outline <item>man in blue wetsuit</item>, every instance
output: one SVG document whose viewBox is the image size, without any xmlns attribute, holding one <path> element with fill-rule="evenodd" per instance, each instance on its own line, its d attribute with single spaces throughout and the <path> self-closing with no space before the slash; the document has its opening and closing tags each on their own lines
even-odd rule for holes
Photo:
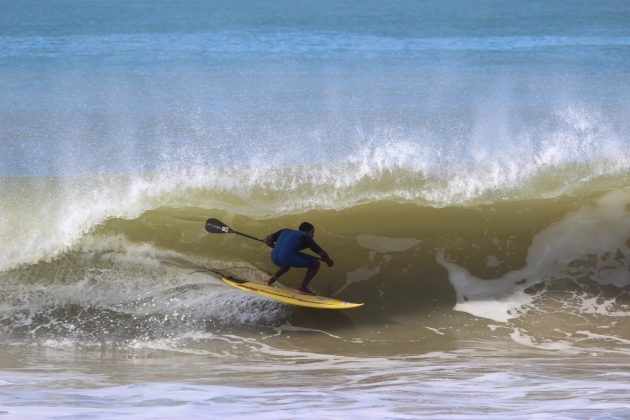
<svg viewBox="0 0 630 420">
<path fill-rule="evenodd" d="M 317 273 L 320 266 L 319 260 L 315 257 L 299 252 L 302 250 L 308 248 L 321 256 L 323 261 L 330 267 L 334 266 L 334 262 L 322 248 L 313 240 L 315 230 L 313 225 L 305 221 L 299 226 L 299 230 L 286 229 L 282 229 L 275 233 L 266 237 L 265 241 L 267 245 L 273 248 L 271 255 L 272 262 L 281 268 L 266 281 L 267 286 L 273 284 L 277 279 L 288 271 L 292 267 L 307 268 L 306 274 L 299 290 L 302 293 L 314 295 L 316 294 L 307 286 Z"/>
</svg>

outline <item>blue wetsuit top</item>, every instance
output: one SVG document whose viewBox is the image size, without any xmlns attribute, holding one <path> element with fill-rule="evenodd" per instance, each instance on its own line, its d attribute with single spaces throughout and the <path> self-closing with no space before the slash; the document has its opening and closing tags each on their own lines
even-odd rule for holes
<svg viewBox="0 0 630 420">
<path fill-rule="evenodd" d="M 320 253 L 322 249 L 313 239 L 304 232 L 290 229 L 283 229 L 271 235 L 272 242 L 275 243 L 271 256 L 273 263 L 281 267 L 298 267 L 309 268 L 314 266 L 317 262 L 315 257 L 298 252 L 309 247 L 314 253 Z"/>
</svg>

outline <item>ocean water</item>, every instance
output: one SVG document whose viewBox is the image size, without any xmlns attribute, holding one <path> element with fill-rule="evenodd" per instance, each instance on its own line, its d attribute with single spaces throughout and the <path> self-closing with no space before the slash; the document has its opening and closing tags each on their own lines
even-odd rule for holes
<svg viewBox="0 0 630 420">
<path fill-rule="evenodd" d="M 0 0 L 0 399 L 0 418 L 392 418 L 513 418 L 630 419 L 630 3 L 624 1 L 238 1 Z M 362 308 L 331 312 L 288 306 L 224 286 L 213 270 L 261 281 L 274 269 L 265 246 L 236 235 L 207 234 L 203 222 L 214 216 L 237 230 L 259 237 L 306 220 L 316 225 L 316 240 L 337 261 L 333 268 L 323 267 L 311 286 L 321 294 L 366 304 Z M 293 269 L 280 282 L 296 288 L 304 273 Z"/>
</svg>

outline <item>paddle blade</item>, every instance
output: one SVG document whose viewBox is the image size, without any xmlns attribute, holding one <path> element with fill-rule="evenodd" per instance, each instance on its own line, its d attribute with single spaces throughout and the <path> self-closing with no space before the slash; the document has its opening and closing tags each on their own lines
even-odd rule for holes
<svg viewBox="0 0 630 420">
<path fill-rule="evenodd" d="M 206 221 L 205 228 L 207 232 L 212 233 L 230 233 L 232 232 L 231 228 L 226 225 L 218 219 L 211 218 Z"/>
</svg>

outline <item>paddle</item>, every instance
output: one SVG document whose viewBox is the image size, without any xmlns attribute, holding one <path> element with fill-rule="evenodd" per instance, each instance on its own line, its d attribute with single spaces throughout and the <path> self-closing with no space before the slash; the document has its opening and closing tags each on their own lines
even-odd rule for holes
<svg viewBox="0 0 630 420">
<path fill-rule="evenodd" d="M 245 237 L 251 239 L 261 242 L 266 243 L 265 241 L 259 238 L 240 232 L 236 231 L 228 226 L 218 219 L 211 218 L 206 221 L 205 228 L 207 232 L 212 233 L 234 233 Z M 323 261 L 321 258 L 313 256 L 313 258 Z"/>
<path fill-rule="evenodd" d="M 218 219 L 211 218 L 206 221 L 205 228 L 207 232 L 212 233 L 233 233 L 264 243 L 265 241 L 259 238 L 243 233 L 234 230 L 228 226 Z"/>
</svg>

